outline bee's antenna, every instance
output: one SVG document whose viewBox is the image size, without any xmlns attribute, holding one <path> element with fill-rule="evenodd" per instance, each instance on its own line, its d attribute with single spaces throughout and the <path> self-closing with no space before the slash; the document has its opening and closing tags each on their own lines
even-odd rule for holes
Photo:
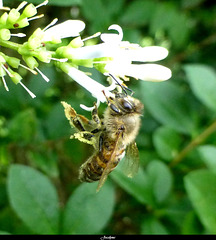
<svg viewBox="0 0 216 240">
<path fill-rule="evenodd" d="M 102 90 L 102 92 L 104 95 L 106 99 L 108 104 L 110 103 L 110 102 L 107 96 L 106 95 L 104 90 Z"/>
<path fill-rule="evenodd" d="M 131 96 L 134 92 L 132 90 L 119 83 L 119 82 L 110 72 L 108 75 L 113 78 L 116 82 L 122 89 L 127 96 L 128 94 L 126 90 L 130 91 L 131 92 Z"/>
</svg>

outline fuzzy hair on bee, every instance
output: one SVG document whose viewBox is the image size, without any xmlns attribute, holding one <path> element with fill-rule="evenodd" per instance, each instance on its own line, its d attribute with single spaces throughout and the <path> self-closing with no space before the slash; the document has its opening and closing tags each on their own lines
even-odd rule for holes
<svg viewBox="0 0 216 240">
<path fill-rule="evenodd" d="M 139 100 L 125 93 L 115 93 L 113 97 L 107 97 L 103 91 L 107 101 L 107 107 L 103 115 L 103 118 L 99 118 L 96 103 L 92 112 L 92 117 L 91 121 L 82 115 L 77 114 L 75 110 L 70 105 L 65 102 L 62 102 L 65 112 L 66 117 L 69 121 L 71 126 L 76 128 L 79 131 L 70 137 L 91 145 L 95 148 L 94 152 L 81 166 L 79 172 L 79 179 L 83 182 L 90 182 L 99 181 L 97 191 L 102 187 L 110 172 L 113 171 L 120 161 L 125 156 L 127 163 L 127 176 L 132 177 L 136 171 L 137 172 L 139 164 L 139 158 L 138 149 L 135 142 L 135 139 L 138 134 L 140 128 L 141 122 L 140 118 L 142 114 L 144 106 Z"/>
</svg>

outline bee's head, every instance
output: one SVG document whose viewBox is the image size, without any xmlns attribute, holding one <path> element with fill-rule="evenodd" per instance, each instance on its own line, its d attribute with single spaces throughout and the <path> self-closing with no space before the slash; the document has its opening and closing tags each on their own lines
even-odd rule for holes
<svg viewBox="0 0 216 240">
<path fill-rule="evenodd" d="M 114 97 L 107 97 L 104 92 L 103 92 L 107 100 L 108 106 L 110 108 L 111 112 L 111 114 L 116 115 L 124 115 L 132 113 L 142 114 L 143 107 L 144 107 L 142 103 L 137 99 L 133 98 L 132 96 L 128 95 L 125 93 L 121 93 L 117 92 Z"/>
</svg>

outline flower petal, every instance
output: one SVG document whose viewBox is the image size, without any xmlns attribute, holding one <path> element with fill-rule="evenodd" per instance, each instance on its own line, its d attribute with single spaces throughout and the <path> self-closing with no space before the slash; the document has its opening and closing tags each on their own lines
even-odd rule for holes
<svg viewBox="0 0 216 240">
<path fill-rule="evenodd" d="M 172 74 L 170 69 L 161 65 L 155 64 L 124 64 L 126 65 L 119 64 L 118 66 L 110 64 L 107 64 L 106 69 L 108 71 L 115 75 L 120 76 L 128 76 L 147 81 L 158 82 L 167 80 L 172 77 L 171 76 Z"/>
<path fill-rule="evenodd" d="M 85 28 L 85 24 L 83 21 L 77 20 L 68 20 L 64 22 L 51 27 L 44 32 L 44 41 L 50 41 L 54 38 L 55 39 L 60 39 L 64 38 L 71 37 L 79 36 L 79 33 Z"/>
<path fill-rule="evenodd" d="M 78 48 L 72 48 L 68 50 L 68 53 L 71 54 L 72 57 L 76 59 L 87 59 L 105 57 L 111 57 L 115 56 L 119 49 L 120 48 L 116 45 L 113 45 L 105 43 L 103 43 L 99 44 L 90 46 L 86 46 Z"/>
<path fill-rule="evenodd" d="M 143 48 L 139 47 L 134 49 L 128 48 L 130 49 L 121 49 L 121 53 L 120 54 L 123 58 L 127 58 L 131 60 L 132 61 L 149 62 L 161 60 L 167 57 L 168 53 L 168 50 L 165 48 L 158 46 L 151 46 L 149 47 L 145 47 Z"/>
<path fill-rule="evenodd" d="M 106 99 L 102 91 L 102 90 L 105 91 L 105 92 L 107 96 L 111 96 L 112 94 L 112 93 L 108 91 L 114 90 L 107 87 L 106 87 L 99 83 L 94 80 L 81 71 L 73 67 L 71 67 L 67 74 L 72 78 L 79 84 L 87 90 L 96 98 L 101 102 L 105 102 L 106 100 Z"/>
<path fill-rule="evenodd" d="M 122 28 L 118 25 L 116 24 L 111 25 L 108 29 L 109 30 L 114 30 L 118 31 L 118 34 L 108 33 L 101 34 L 101 36 L 100 37 L 103 42 L 116 43 L 120 43 L 122 41 L 123 37 L 123 32 Z"/>
</svg>

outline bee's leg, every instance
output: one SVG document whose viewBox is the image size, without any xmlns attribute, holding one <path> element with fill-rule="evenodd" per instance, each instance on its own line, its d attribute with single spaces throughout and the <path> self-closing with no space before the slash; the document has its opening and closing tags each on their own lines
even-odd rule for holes
<svg viewBox="0 0 216 240">
<path fill-rule="evenodd" d="M 80 131 L 85 131 L 85 129 L 81 121 L 82 118 L 80 114 L 80 117 L 76 112 L 70 105 L 65 102 L 61 102 L 64 108 L 66 118 L 69 120 L 71 126 L 76 128 Z M 83 118 L 84 119 L 85 119 L 84 115 Z"/>
<path fill-rule="evenodd" d="M 102 148 L 104 141 L 104 134 L 101 134 L 99 138 L 99 152 L 101 153 L 102 152 Z"/>
<path fill-rule="evenodd" d="M 101 131 L 101 125 L 103 125 L 103 123 L 99 117 L 98 114 L 98 109 L 96 103 L 94 103 L 94 108 L 92 112 L 92 121 L 91 119 L 90 124 L 95 125 L 96 123 L 96 128 L 91 131 L 91 133 L 99 133 L 97 132 Z"/>
<path fill-rule="evenodd" d="M 90 132 L 86 131 L 81 131 L 83 132 L 78 132 L 74 134 L 69 138 L 73 139 L 74 138 L 79 140 L 80 141 L 94 146 L 95 148 L 96 146 L 96 139 L 94 135 Z"/>
<path fill-rule="evenodd" d="M 92 112 L 92 120 L 98 125 L 100 125 L 100 121 L 101 122 L 99 117 L 98 114 L 98 109 L 96 103 L 94 103 L 94 108 Z"/>
</svg>

